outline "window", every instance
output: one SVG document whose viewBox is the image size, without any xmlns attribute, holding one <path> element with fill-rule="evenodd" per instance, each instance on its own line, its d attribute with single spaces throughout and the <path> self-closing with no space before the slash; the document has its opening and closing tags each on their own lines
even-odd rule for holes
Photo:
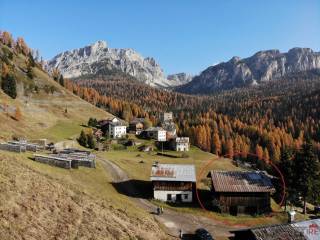
<svg viewBox="0 0 320 240">
<path fill-rule="evenodd" d="M 172 195 L 171 194 L 167 194 L 167 201 L 171 201 L 172 199 Z"/>
<path fill-rule="evenodd" d="M 183 195 L 185 200 L 188 199 L 188 194 L 185 194 Z"/>
</svg>

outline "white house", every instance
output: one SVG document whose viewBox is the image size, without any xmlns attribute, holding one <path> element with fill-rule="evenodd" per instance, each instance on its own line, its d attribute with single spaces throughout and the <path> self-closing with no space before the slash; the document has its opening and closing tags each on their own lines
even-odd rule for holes
<svg viewBox="0 0 320 240">
<path fill-rule="evenodd" d="M 174 150 L 177 151 L 189 151 L 189 146 L 190 148 L 189 141 L 189 137 L 177 137 L 176 139 L 175 137 L 174 144 Z"/>
<path fill-rule="evenodd" d="M 196 178 L 195 167 L 194 165 L 176 164 L 161 164 L 155 163 L 151 169 L 151 175 L 150 179 L 152 182 L 154 199 L 167 202 L 193 202 L 193 195 L 195 188 Z"/>
<path fill-rule="evenodd" d="M 146 134 L 147 137 L 153 139 L 155 139 L 157 141 L 166 141 L 166 132 L 163 128 L 159 127 L 151 127 L 145 130 Z"/>
<path fill-rule="evenodd" d="M 108 133 L 110 138 L 121 138 L 125 136 L 126 134 L 126 126 L 121 123 L 122 122 L 116 121 L 112 121 L 109 125 L 109 129 Z"/>
</svg>

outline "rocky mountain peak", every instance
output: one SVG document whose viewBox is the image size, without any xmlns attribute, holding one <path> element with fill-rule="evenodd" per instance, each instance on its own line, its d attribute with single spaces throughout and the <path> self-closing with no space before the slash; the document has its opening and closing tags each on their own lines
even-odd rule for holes
<svg viewBox="0 0 320 240">
<path fill-rule="evenodd" d="M 91 48 L 93 52 L 101 51 L 103 49 L 107 48 L 107 42 L 102 40 L 98 40 L 98 41 L 90 45 Z"/>
<path fill-rule="evenodd" d="M 251 85 L 256 85 L 265 82 L 282 78 L 289 74 L 297 73 L 303 71 L 307 71 L 320 69 L 320 53 L 312 51 L 310 48 L 293 48 L 286 53 L 282 53 L 278 50 L 273 50 L 259 51 L 250 57 L 242 59 L 234 57 L 226 63 L 221 63 L 207 68 L 199 75 L 193 78 L 191 82 L 178 88 L 178 91 L 189 93 L 211 93 L 218 90 L 229 89 Z"/>
<path fill-rule="evenodd" d="M 56 56 L 48 62 L 48 69 L 58 68 L 59 71 L 67 78 L 74 78 L 86 75 L 93 75 L 112 70 L 120 71 L 134 77 L 139 81 L 155 87 L 170 87 L 180 85 L 186 81 L 179 82 L 180 78 L 175 81 L 168 80 L 160 66 L 153 57 L 148 57 L 145 58 L 132 49 L 119 49 L 109 48 L 105 41 L 100 40 L 92 44 L 84 47 L 61 53 Z"/>
<path fill-rule="evenodd" d="M 229 62 L 236 63 L 240 61 L 242 59 L 240 57 L 236 56 L 235 56 L 231 58 Z"/>
</svg>

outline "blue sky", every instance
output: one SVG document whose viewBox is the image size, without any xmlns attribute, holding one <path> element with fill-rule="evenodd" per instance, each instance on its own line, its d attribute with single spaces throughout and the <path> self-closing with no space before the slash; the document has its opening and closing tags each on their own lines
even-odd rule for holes
<svg viewBox="0 0 320 240">
<path fill-rule="evenodd" d="M 62 51 L 80 47 L 94 42 L 98 40 L 106 40 L 109 46 L 113 48 L 133 48 L 144 56 L 151 56 L 155 58 L 167 74 L 179 72 L 198 73 L 210 65 L 223 61 L 227 61 L 233 56 L 247 57 L 260 50 L 267 49 L 279 49 L 284 52 L 293 47 L 308 47 L 320 51 L 320 0 L 223 0 L 219 1 L 211 0 L 163 0 L 159 1 L 145 0 L 86 0 L 57 0 L 53 1 L 35 0 L 22 1 L 8 0 L 0 0 L 0 29 L 10 31 L 15 37 L 20 36 L 24 37 L 30 47 L 39 49 L 45 59 L 50 58 Z"/>
</svg>

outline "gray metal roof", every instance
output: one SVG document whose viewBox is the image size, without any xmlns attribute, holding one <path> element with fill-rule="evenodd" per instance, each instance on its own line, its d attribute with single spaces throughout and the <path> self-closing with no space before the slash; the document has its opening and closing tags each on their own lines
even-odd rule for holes
<svg viewBox="0 0 320 240">
<path fill-rule="evenodd" d="M 196 182 L 196 174 L 195 167 L 194 165 L 180 164 L 157 164 L 152 166 L 151 171 L 151 175 L 150 180 L 153 181 L 177 181 L 192 182 Z"/>
<path fill-rule="evenodd" d="M 211 171 L 208 175 L 208 177 L 211 177 L 213 186 L 216 192 L 274 192 L 275 190 L 271 182 L 270 178 L 266 176 L 263 172 L 255 171 Z"/>
<path fill-rule="evenodd" d="M 310 240 L 319 240 L 320 238 L 320 219 L 313 219 L 311 220 L 304 221 L 293 223 L 291 225 L 292 227 L 304 235 L 305 239 Z"/>
<path fill-rule="evenodd" d="M 301 221 L 299 222 L 273 225 L 269 225 L 253 228 L 236 230 L 230 232 L 237 234 L 237 232 L 241 233 L 242 232 L 251 232 L 255 240 L 313 240 L 320 240 L 320 219 L 312 219 L 314 220 Z"/>
</svg>

